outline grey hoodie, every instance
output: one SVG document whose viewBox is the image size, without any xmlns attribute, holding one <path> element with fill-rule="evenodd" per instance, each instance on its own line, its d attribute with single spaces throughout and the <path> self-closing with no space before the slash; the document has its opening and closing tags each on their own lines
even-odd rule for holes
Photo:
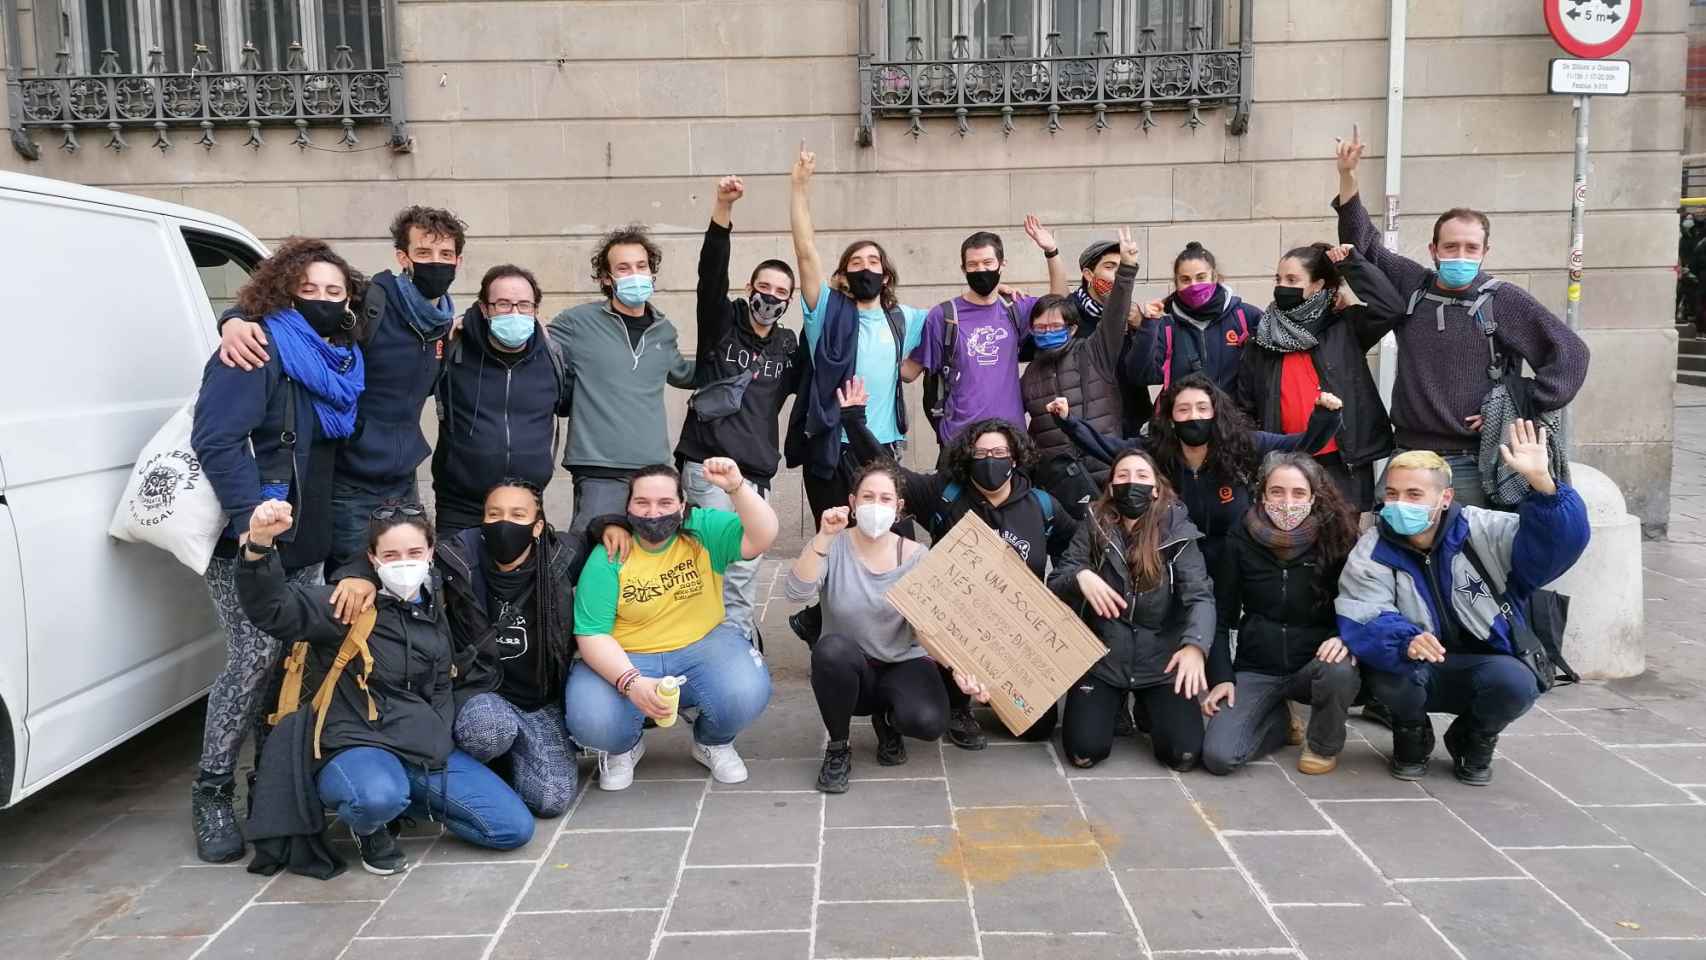
<svg viewBox="0 0 1706 960">
<path fill-rule="evenodd" d="M 582 304 L 559 313 L 548 325 L 549 336 L 561 351 L 574 386 L 574 399 L 563 466 L 572 471 L 578 466 L 631 470 L 672 460 L 663 395 L 665 383 L 681 388 L 693 387 L 695 363 L 680 352 L 677 329 L 655 306 L 648 306 L 655 321 L 632 348 L 624 319 L 605 300 Z"/>
</svg>

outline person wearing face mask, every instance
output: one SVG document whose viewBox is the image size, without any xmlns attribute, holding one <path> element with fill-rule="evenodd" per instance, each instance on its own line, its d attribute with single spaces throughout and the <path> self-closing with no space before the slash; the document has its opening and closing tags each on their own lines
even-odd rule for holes
<svg viewBox="0 0 1706 960">
<path fill-rule="evenodd" d="M 339 447 L 332 502 L 334 541 L 329 567 L 332 571 L 362 556 L 370 512 L 383 502 L 417 499 L 416 469 L 433 452 L 421 427 L 421 410 L 433 391 L 458 324 L 454 304 L 448 293 L 462 260 L 468 226 L 449 210 L 412 204 L 398 213 L 389 228 L 394 247 L 394 267 L 378 273 L 351 306 L 363 321 L 361 343 L 366 369 L 366 386 L 358 406 L 357 430 Z M 265 329 L 233 309 L 222 319 L 220 356 L 224 364 L 246 370 L 265 365 L 273 346 Z"/>
<path fill-rule="evenodd" d="M 1357 515 L 1317 461 L 1303 452 L 1274 453 L 1265 457 L 1255 485 L 1261 499 L 1227 537 L 1213 574 L 1217 613 L 1216 639 L 1209 660 L 1209 690 L 1201 706 L 1209 719 L 1203 749 L 1203 767 L 1215 775 L 1226 775 L 1275 750 L 1288 741 L 1290 701 L 1311 705 L 1308 727 L 1296 768 L 1307 776 L 1332 772 L 1345 742 L 1345 720 L 1362 684 L 1356 662 L 1339 636 L 1333 607 L 1340 571 L 1358 536 Z M 1230 630 L 1237 629 L 1236 659 L 1231 651 Z"/>
<path fill-rule="evenodd" d="M 1207 689 L 1205 665 L 1215 631 L 1213 589 L 1194 528 L 1149 454 L 1131 447 L 1114 456 L 1107 486 L 1049 580 L 1050 587 L 1081 616 L 1109 650 L 1067 693 L 1062 723 L 1064 754 L 1075 767 L 1091 768 L 1110 756 L 1118 718 L 1128 694 L 1135 696 L 1149 720 L 1154 756 L 1165 766 L 1181 772 L 1195 766 L 1202 752 L 1203 724 L 1196 698 Z"/>
<path fill-rule="evenodd" d="M 1076 336 L 1083 338 L 1094 336 L 1113 290 L 1121 260 L 1121 245 L 1117 239 L 1092 242 L 1081 254 L 1079 261 L 1082 280 L 1071 296 L 1079 312 L 1080 321 Z M 1153 413 L 1152 399 L 1147 390 L 1122 390 L 1120 394 L 1121 408 L 1121 426 L 1116 433 L 1120 435 L 1137 435 Z M 1116 365 L 1116 371 L 1125 369 L 1128 351 L 1136 338 L 1126 335 Z M 1020 357 L 1029 361 L 1033 357 Z"/>
<path fill-rule="evenodd" d="M 1133 335 L 1123 358 L 1121 370 L 1123 388 L 1128 392 L 1144 392 L 1153 384 L 1165 389 L 1187 376 L 1200 373 L 1229 394 L 1233 393 L 1247 343 L 1262 318 L 1262 311 L 1243 301 L 1221 282 L 1214 254 L 1194 240 L 1177 255 L 1173 267 L 1174 292 L 1164 299 L 1152 301 L 1142 307 L 1144 320 Z"/>
<path fill-rule="evenodd" d="M 1483 506 L 1490 504 L 1482 464 L 1491 465 L 1501 426 L 1495 422 L 1485 436 L 1483 404 L 1507 376 L 1523 381 L 1527 395 L 1518 405 L 1535 415 L 1551 414 L 1570 404 L 1584 384 L 1591 356 L 1586 343 L 1524 289 L 1487 274 L 1483 263 L 1490 251 L 1490 221 L 1482 211 L 1454 207 L 1437 218 L 1429 247 L 1433 269 L 1387 249 L 1360 198 L 1356 172 L 1365 148 L 1355 130 L 1351 139 L 1338 141 L 1339 192 L 1332 205 L 1337 212 L 1339 241 L 1354 245 L 1409 301 L 1404 317 L 1395 326 L 1399 356 L 1390 414 L 1400 450 L 1429 450 L 1443 455 L 1451 466 L 1456 500 L 1461 504 Z M 1524 364 L 1534 373 L 1532 379 L 1515 377 Z M 1552 464 L 1559 472 L 1568 468 L 1562 461 Z"/>
<path fill-rule="evenodd" d="M 1584 551 L 1591 536 L 1586 506 L 1575 490 L 1552 479 L 1545 432 L 1529 421 L 1517 421 L 1500 449 L 1503 462 L 1529 482 L 1533 489 L 1515 514 L 1458 504 L 1449 462 L 1430 451 L 1408 451 L 1389 460 L 1383 481 L 1384 501 L 1378 525 L 1364 533 L 1349 557 L 1339 583 L 1336 613 L 1343 642 L 1368 668 L 1373 693 L 1391 711 L 1393 738 L 1389 772 L 1400 780 L 1421 780 L 1435 743 L 1429 712 L 1457 715 L 1443 737 L 1457 778 L 1470 785 L 1486 785 L 1492 778 L 1491 764 L 1500 732 L 1529 709 L 1542 691 L 1540 675 L 1568 665 L 1533 666 L 1521 657 L 1534 639 L 1527 631 L 1535 591 L 1567 572 Z"/>
<path fill-rule="evenodd" d="M 444 541 L 481 524 L 488 491 L 502 479 L 515 476 L 543 490 L 553 478 L 558 416 L 569 415 L 572 397 L 562 363 L 538 319 L 541 292 L 534 274 L 521 267 L 506 263 L 489 269 L 482 279 L 477 303 L 464 314 L 462 334 L 452 346 L 435 393 L 439 417 L 439 431 L 431 466 L 439 540 Z"/>
<path fill-rule="evenodd" d="M 850 504 L 825 511 L 817 532 L 794 563 L 783 585 L 788 599 L 799 602 L 822 599 L 824 632 L 811 651 L 811 683 L 829 739 L 816 785 L 821 792 L 846 793 L 852 768 L 850 727 L 853 716 L 869 716 L 875 733 L 878 765 L 895 767 L 908 761 L 904 737 L 935 742 L 948 728 L 949 703 L 938 668 L 919 644 L 913 628 L 885 598 L 887 591 L 919 563 L 927 549 L 891 531 L 898 512 L 904 508 L 898 467 L 884 459 L 864 466 L 855 476 Z"/>
<path fill-rule="evenodd" d="M 1373 462 L 1389 456 L 1393 448 L 1391 424 L 1365 356 L 1404 314 L 1404 302 L 1385 276 L 1351 246 L 1320 243 L 1289 250 L 1277 264 L 1273 302 L 1258 323 L 1238 374 L 1239 405 L 1252 410 L 1258 427 L 1277 434 L 1305 431 L 1318 395 L 1324 391 L 1346 398 L 1340 429 L 1323 447 L 1311 451 L 1351 504 L 1360 511 L 1373 508 Z"/>
<path fill-rule="evenodd" d="M 387 824 L 405 814 L 443 821 L 451 835 L 481 848 L 511 849 L 525 845 L 533 836 L 534 819 L 515 792 L 487 767 L 453 745 L 453 648 L 442 589 L 432 576 L 433 531 L 425 510 L 417 504 L 384 505 L 372 514 L 366 557 L 382 583 L 366 639 L 367 656 L 358 655 L 343 666 L 323 715 L 307 699 L 332 670 L 351 628 L 334 617 L 327 587 L 291 583 L 279 558 L 278 537 L 290 528 L 295 514 L 288 503 L 270 500 L 253 510 L 243 543 L 236 585 L 244 611 L 262 628 L 286 641 L 307 643 L 302 703 L 267 743 L 247 830 L 260 852 L 251 868 L 263 873 L 302 865 L 294 858 L 280 858 L 274 842 L 296 833 L 316 836 L 324 829 L 320 809 L 334 809 L 356 843 L 364 870 L 383 877 L 406 869 L 406 859 Z"/>
<path fill-rule="evenodd" d="M 1022 344 L 1030 334 L 1030 324 L 1037 297 L 1019 296 L 1009 300 L 997 292 L 1006 263 L 1002 239 L 995 233 L 980 230 L 963 240 L 959 254 L 968 289 L 959 296 L 934 307 L 927 316 L 921 341 L 902 366 L 901 378 L 909 382 L 928 372 L 933 381 L 926 384 L 926 404 L 938 407 L 929 412 L 944 451 L 972 421 L 999 417 L 1016 426 L 1024 426 L 1024 404 L 1019 383 L 1019 362 Z M 1034 215 L 1025 217 L 1025 232 L 1041 251 L 1048 266 L 1052 296 L 1063 296 L 1067 290 L 1066 272 L 1053 236 Z"/>
<path fill-rule="evenodd" d="M 617 561 L 606 546 L 595 547 L 580 577 L 575 595 L 575 629 L 580 656 L 571 669 L 565 695 L 567 728 L 577 744 L 600 752 L 599 783 L 603 790 L 626 790 L 644 751 L 643 732 L 646 719 L 665 720 L 677 710 L 699 709 L 692 727 L 692 755 L 720 783 L 743 783 L 748 772 L 732 741 L 760 716 L 772 691 L 768 669 L 741 629 L 726 619 L 722 578 L 731 563 L 760 556 L 775 539 L 779 522 L 769 503 L 745 482 L 735 461 L 715 456 L 702 464 L 706 478 L 728 494 L 735 511 L 688 507 L 678 472 L 664 464 L 643 467 L 631 480 L 625 513 L 635 541 L 626 561 Z M 676 704 L 659 696 L 659 683 L 666 677 L 682 677 Z"/>
<path fill-rule="evenodd" d="M 568 533 L 578 539 L 595 517 L 621 515 L 630 477 L 641 467 L 670 459 L 668 418 L 664 403 L 665 385 L 691 390 L 695 384 L 695 362 L 681 353 L 677 329 L 652 300 L 663 252 L 640 223 L 611 230 L 600 239 L 591 258 L 592 273 L 606 299 L 565 309 L 549 323 L 548 332 L 563 357 L 575 403 L 562 464 L 573 476 L 574 512 Z"/>
<path fill-rule="evenodd" d="M 733 207 L 745 194 L 740 176 L 722 177 L 700 253 L 697 298 L 696 392 L 691 399 L 674 456 L 682 471 L 688 500 L 693 506 L 729 510 L 733 506 L 723 492 L 704 477 L 703 462 L 714 456 L 726 456 L 736 461 L 748 483 L 766 498 L 781 460 L 780 419 L 782 408 L 795 393 L 808 360 L 796 332 L 780 324 L 794 300 L 795 271 L 783 260 L 765 259 L 754 268 L 741 298 L 730 299 L 728 292 Z M 757 644 L 760 640 L 755 621 L 758 566 L 762 558 L 732 564 L 723 577 L 727 617 Z"/>
<path fill-rule="evenodd" d="M 245 846 L 233 813 L 234 776 L 243 739 L 254 729 L 258 756 L 265 733 L 263 684 L 281 657 L 281 642 L 246 616 L 237 595 L 238 541 L 257 505 L 269 500 L 285 500 L 295 507 L 297 522 L 278 545 L 281 567 L 292 583 L 319 584 L 335 543 L 334 480 L 338 448 L 357 430 L 357 405 L 365 387 L 362 319 L 350 309 L 351 299 L 360 297 L 366 281 L 324 241 L 298 238 L 287 242 L 260 264 L 235 297 L 235 311 L 261 325 L 272 347 L 265 362 L 249 370 L 224 364 L 217 354 L 207 362 L 194 411 L 191 445 L 229 521 L 204 576 L 227 641 L 226 662 L 210 691 L 198 779 L 192 789 L 192 816 L 200 859 L 222 863 L 241 857 Z"/>
</svg>

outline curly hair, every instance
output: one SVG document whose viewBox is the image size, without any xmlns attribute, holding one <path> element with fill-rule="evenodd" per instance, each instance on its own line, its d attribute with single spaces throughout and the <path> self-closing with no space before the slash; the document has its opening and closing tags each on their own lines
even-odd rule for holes
<svg viewBox="0 0 1706 960">
<path fill-rule="evenodd" d="M 846 247 L 838 259 L 837 265 L 831 277 L 831 287 L 845 292 L 845 279 L 851 257 L 858 251 L 866 247 L 875 248 L 883 267 L 883 284 L 879 297 L 881 305 L 885 310 L 894 309 L 899 303 L 896 291 L 900 283 L 897 269 L 881 244 L 873 240 L 866 239 L 854 241 Z"/>
<path fill-rule="evenodd" d="M 632 223 L 611 230 L 600 239 L 591 258 L 592 277 L 606 297 L 614 294 L 609 261 L 610 250 L 618 245 L 639 245 L 645 249 L 651 273 L 655 276 L 661 267 L 662 259 L 662 250 L 649 234 L 647 226 L 639 223 Z"/>
<path fill-rule="evenodd" d="M 952 478 L 963 485 L 972 483 L 972 469 L 976 442 L 981 436 L 991 433 L 1001 434 L 1006 440 L 1017 470 L 1030 468 L 1038 462 L 1039 454 L 1036 445 L 1027 432 L 1000 418 L 987 418 L 975 422 L 964 428 L 952 442 L 946 456 L 947 470 Z"/>
<path fill-rule="evenodd" d="M 1224 391 L 1204 374 L 1193 373 L 1175 381 L 1157 397 L 1149 429 L 1150 448 L 1163 473 L 1170 477 L 1176 476 L 1186 469 L 1182 446 L 1172 418 L 1173 403 L 1186 390 L 1197 390 L 1208 394 L 1214 413 L 1214 424 L 1204 466 L 1213 478 L 1227 484 L 1249 484 L 1258 466 L 1253 424 Z"/>
<path fill-rule="evenodd" d="M 292 307 L 295 292 L 310 265 L 322 261 L 343 272 L 349 307 L 356 312 L 357 327 L 349 333 L 350 339 L 360 341 L 366 338 L 362 312 L 356 309 L 367 289 L 367 280 L 325 241 L 316 238 L 292 237 L 284 241 L 269 257 L 262 261 L 235 295 L 235 307 L 247 318 L 258 320 L 280 310 Z"/>
<path fill-rule="evenodd" d="M 892 458 L 882 457 L 864 464 L 853 473 L 849 488 L 850 496 L 856 496 L 861 489 L 865 480 L 874 475 L 882 475 L 888 477 L 893 485 L 898 498 L 903 488 L 900 468 Z"/>
<path fill-rule="evenodd" d="M 1132 458 L 1142 459 L 1151 467 L 1158 496 L 1141 518 L 1126 541 L 1124 555 L 1129 583 L 1134 593 L 1143 593 L 1159 585 L 1164 562 L 1160 553 L 1161 528 L 1175 499 L 1172 488 L 1154 457 L 1142 448 L 1130 447 L 1119 452 L 1113 459 L 1102 495 L 1091 506 L 1092 527 L 1091 534 L 1092 556 L 1101 556 L 1111 544 L 1109 530 L 1123 530 L 1124 520 L 1113 503 L 1113 473 L 1122 461 Z"/>
<path fill-rule="evenodd" d="M 449 210 L 418 205 L 412 205 L 400 211 L 391 224 L 390 230 L 395 249 L 406 253 L 409 248 L 409 227 L 419 227 L 425 237 L 439 237 L 453 240 L 458 257 L 462 254 L 466 240 L 467 224 Z"/>
<path fill-rule="evenodd" d="M 1265 456 L 1256 475 L 1255 488 L 1256 500 L 1251 509 L 1261 510 L 1266 485 L 1274 471 L 1287 467 L 1298 470 L 1310 486 L 1314 502 L 1310 513 L 1319 520 L 1319 534 L 1317 543 L 1320 548 L 1323 568 L 1329 570 L 1341 564 L 1355 546 L 1360 534 L 1356 511 L 1350 504 L 1339 487 L 1313 457 L 1301 452 L 1276 451 Z M 1330 586 L 1336 590 L 1336 582 Z"/>
</svg>

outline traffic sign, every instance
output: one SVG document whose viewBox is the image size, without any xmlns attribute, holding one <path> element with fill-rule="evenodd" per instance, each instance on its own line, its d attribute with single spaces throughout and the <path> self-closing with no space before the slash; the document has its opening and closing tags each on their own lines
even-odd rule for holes
<svg viewBox="0 0 1706 960">
<path fill-rule="evenodd" d="M 1554 59 L 1550 62 L 1549 81 L 1549 92 L 1556 94 L 1625 96 L 1630 92 L 1631 65 L 1627 60 L 1594 60 Z"/>
<path fill-rule="evenodd" d="M 1588 59 L 1598 59 L 1610 56 L 1622 48 L 1635 33 L 1643 8 L 1643 0 L 1543 0 L 1544 12 L 1549 31 L 1557 43 L 1573 56 Z"/>
</svg>

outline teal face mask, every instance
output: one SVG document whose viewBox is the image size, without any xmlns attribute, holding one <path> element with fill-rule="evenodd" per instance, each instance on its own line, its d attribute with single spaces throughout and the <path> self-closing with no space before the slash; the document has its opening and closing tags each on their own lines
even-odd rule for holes
<svg viewBox="0 0 1706 960">
<path fill-rule="evenodd" d="M 1437 505 L 1431 506 L 1392 501 L 1385 504 L 1380 512 L 1381 519 L 1396 533 L 1403 536 L 1414 536 L 1428 529 L 1432 522 Z"/>
<path fill-rule="evenodd" d="M 646 304 L 654 291 L 654 283 L 651 275 L 634 274 L 617 279 L 614 285 L 616 299 L 630 308 L 636 308 Z"/>
<path fill-rule="evenodd" d="M 492 336 L 502 346 L 512 349 L 518 349 L 526 345 L 537 326 L 535 317 L 514 313 L 489 317 L 488 326 Z"/>
<path fill-rule="evenodd" d="M 1481 261 L 1469 259 L 1443 259 L 1438 261 L 1438 277 L 1445 286 L 1452 288 L 1467 287 L 1481 271 Z"/>
</svg>

